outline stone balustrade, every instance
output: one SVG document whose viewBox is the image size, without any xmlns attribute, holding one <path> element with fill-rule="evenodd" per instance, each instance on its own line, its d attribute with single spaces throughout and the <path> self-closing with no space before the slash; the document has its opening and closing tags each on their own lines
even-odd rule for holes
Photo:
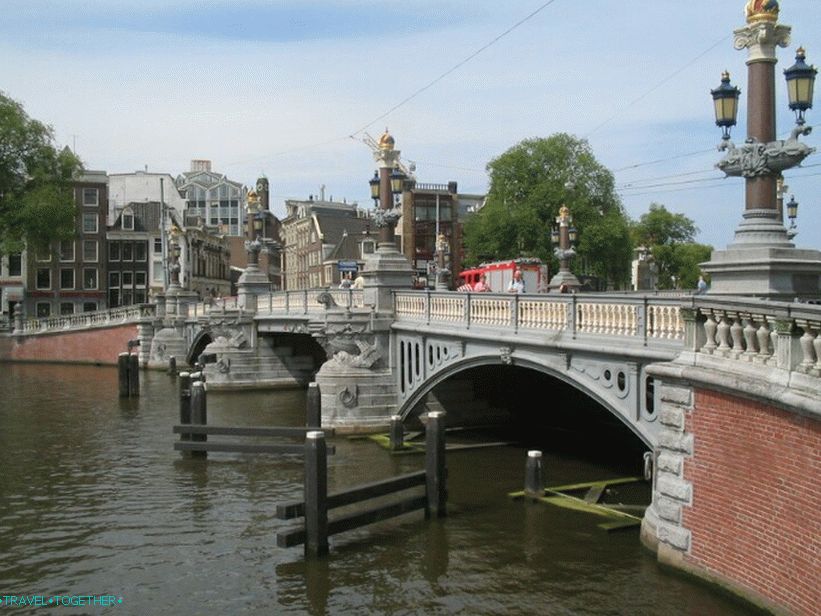
<svg viewBox="0 0 821 616">
<path fill-rule="evenodd" d="M 430 323 L 446 323 L 465 328 L 478 327 L 510 327 L 516 330 L 543 330 L 607 336 L 620 336 L 659 340 L 680 341 L 684 339 L 685 330 L 680 311 L 682 298 L 627 295 L 521 295 L 435 292 L 395 292 L 395 310 L 397 320 L 412 320 Z"/>
<path fill-rule="evenodd" d="M 821 306 L 809 304 L 794 304 L 782 302 L 734 299 L 705 299 L 693 300 L 693 306 L 684 309 L 682 314 L 687 323 L 686 347 L 693 352 L 743 362 L 766 365 L 817 376 L 821 374 Z"/>
<path fill-rule="evenodd" d="M 307 314 L 325 311 L 326 305 L 320 299 L 324 293 L 328 293 L 337 306 L 348 308 L 364 308 L 363 290 L 359 289 L 302 289 L 304 290 L 274 292 L 260 295 L 257 301 L 257 315 L 289 314 Z"/>
<path fill-rule="evenodd" d="M 154 316 L 156 307 L 152 304 L 138 304 L 107 310 L 80 313 L 76 314 L 41 318 L 17 319 L 13 333 L 17 335 L 32 335 L 70 330 L 77 330 L 98 327 L 103 327 L 130 322 L 136 322 L 143 318 Z"/>
</svg>

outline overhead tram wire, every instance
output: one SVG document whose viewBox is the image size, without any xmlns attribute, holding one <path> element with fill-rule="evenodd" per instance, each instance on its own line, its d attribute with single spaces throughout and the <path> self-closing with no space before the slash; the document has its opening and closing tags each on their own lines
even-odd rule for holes
<svg viewBox="0 0 821 616">
<path fill-rule="evenodd" d="M 511 26 L 506 30 L 478 49 L 424 86 L 418 89 L 414 92 L 382 114 L 372 120 L 349 135 L 353 137 L 363 132 L 376 123 L 385 118 L 398 109 L 418 96 L 474 58 L 503 38 L 528 21 L 555 2 L 557 0 L 549 0 L 535 10 Z"/>
<path fill-rule="evenodd" d="M 711 51 L 729 39 L 731 35 L 725 35 L 705 50 L 651 88 L 625 106 L 618 110 L 612 115 L 596 126 L 583 137 L 587 139 L 594 133 L 606 125 L 626 109 L 633 107 L 634 105 L 655 91 L 682 72 Z"/>
</svg>

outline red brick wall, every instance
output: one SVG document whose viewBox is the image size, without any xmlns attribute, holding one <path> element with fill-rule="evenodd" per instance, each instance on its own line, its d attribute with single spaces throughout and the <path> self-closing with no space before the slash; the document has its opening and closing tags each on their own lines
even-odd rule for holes
<svg viewBox="0 0 821 616">
<path fill-rule="evenodd" d="M 694 455 L 685 462 L 684 477 L 692 483 L 693 505 L 683 509 L 683 526 L 692 532 L 691 552 L 686 557 L 691 563 L 721 578 L 729 579 L 799 614 L 818 615 L 821 604 L 821 422 L 754 402 L 706 390 L 696 390 L 694 411 L 688 414 L 686 430 L 694 435 Z"/>
<path fill-rule="evenodd" d="M 137 338 L 137 326 L 133 323 L 111 327 L 15 338 L 6 338 L 0 348 L 0 359 L 6 360 L 106 364 L 116 365 L 119 353 L 127 352 L 127 342 L 131 339 Z"/>
</svg>

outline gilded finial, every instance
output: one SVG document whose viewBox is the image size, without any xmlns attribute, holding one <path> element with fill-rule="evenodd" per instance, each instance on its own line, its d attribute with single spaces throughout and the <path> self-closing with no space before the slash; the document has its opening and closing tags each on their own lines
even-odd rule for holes
<svg viewBox="0 0 821 616">
<path fill-rule="evenodd" d="M 384 133 L 380 138 L 378 143 L 380 150 L 393 150 L 395 145 L 395 141 L 393 137 L 389 134 L 387 126 Z"/>
<path fill-rule="evenodd" d="M 777 22 L 779 14 L 779 4 L 777 0 L 748 0 L 745 9 L 746 18 L 748 24 L 760 22 Z"/>
</svg>

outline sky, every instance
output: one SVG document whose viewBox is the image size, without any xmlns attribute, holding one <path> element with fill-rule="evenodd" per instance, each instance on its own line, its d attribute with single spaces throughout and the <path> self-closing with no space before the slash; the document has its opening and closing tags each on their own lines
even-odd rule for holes
<svg viewBox="0 0 821 616">
<path fill-rule="evenodd" d="M 718 172 L 720 129 L 715 126 L 710 92 L 726 69 L 742 92 L 739 122 L 732 135 L 737 143 L 744 142 L 746 119 L 746 52 L 733 49 L 733 30 L 745 25 L 743 0 L 403 0 L 2 0 L 0 27 L 0 91 L 21 103 L 30 116 L 53 126 L 57 145 L 72 147 L 88 167 L 118 174 L 144 169 L 176 175 L 189 169 L 191 159 L 211 159 L 214 170 L 251 187 L 261 174 L 269 178 L 273 213 L 284 216 L 284 200 L 320 194 L 370 207 L 368 182 L 375 168 L 367 136 L 377 139 L 387 127 L 405 164 L 415 164 L 419 183 L 457 182 L 461 193 L 483 194 L 488 190 L 487 163 L 524 139 L 565 132 L 588 141 L 597 160 L 612 171 L 627 215 L 636 220 L 655 202 L 691 218 L 699 229 L 697 240 L 721 249 L 731 242 L 744 208 L 744 181 Z M 806 47 L 808 63 L 821 64 L 821 1 L 782 0 L 780 23 L 792 26 L 792 44 L 779 50 L 776 71 L 778 138 L 786 138 L 794 125 L 781 70 L 792 65 L 798 45 Z M 821 250 L 821 153 L 814 154 L 799 168 L 785 172 L 786 182 L 799 204 L 797 246 Z M 818 149 L 821 130 L 801 139 Z M 816 124 L 821 104 L 807 113 L 808 125 Z"/>
</svg>

